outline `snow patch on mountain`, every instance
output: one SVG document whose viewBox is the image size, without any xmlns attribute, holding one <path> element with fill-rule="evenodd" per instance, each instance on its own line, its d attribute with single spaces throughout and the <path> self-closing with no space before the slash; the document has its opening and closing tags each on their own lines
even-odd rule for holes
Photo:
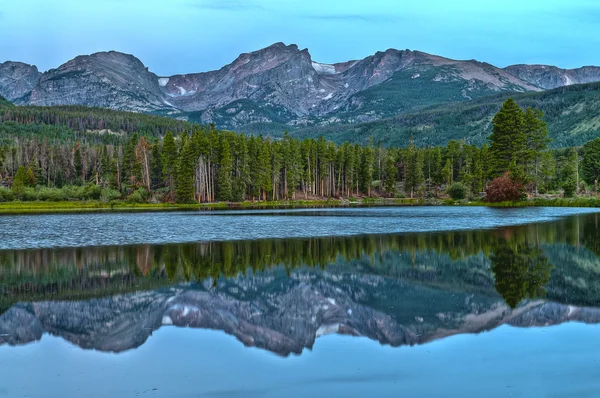
<svg viewBox="0 0 600 398">
<path fill-rule="evenodd" d="M 159 86 L 164 87 L 167 85 L 170 79 L 171 78 L 165 77 L 161 78 L 159 78 L 158 81 Z"/>
<path fill-rule="evenodd" d="M 574 83 L 569 77 L 568 75 L 565 75 L 565 84 L 566 86 L 571 85 L 575 84 Z"/>
<path fill-rule="evenodd" d="M 336 74 L 335 66 L 331 65 L 318 63 L 316 62 L 312 62 L 312 66 L 318 74 L 326 74 L 330 75 L 332 74 Z"/>
</svg>

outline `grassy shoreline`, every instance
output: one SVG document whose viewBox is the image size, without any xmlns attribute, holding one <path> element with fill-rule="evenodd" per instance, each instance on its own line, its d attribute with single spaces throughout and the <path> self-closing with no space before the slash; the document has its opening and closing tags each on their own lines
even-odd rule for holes
<svg viewBox="0 0 600 398">
<path fill-rule="evenodd" d="M 487 203 L 480 201 L 460 201 L 433 199 L 383 199 L 341 200 L 337 199 L 319 200 L 276 201 L 258 202 L 242 202 L 228 203 L 224 202 L 210 203 L 180 204 L 167 203 L 153 204 L 148 203 L 136 204 L 121 202 L 105 203 L 97 201 L 79 201 L 45 202 L 38 201 L 26 202 L 6 202 L 0 203 L 0 215 L 15 214 L 56 213 L 105 212 L 140 212 L 157 211 L 164 212 L 169 211 L 194 210 L 263 209 L 323 208 L 348 207 L 410 206 L 484 206 L 500 208 L 533 207 L 600 207 L 600 197 L 579 197 L 570 199 L 563 198 L 547 199 L 539 198 L 516 202 Z"/>
</svg>

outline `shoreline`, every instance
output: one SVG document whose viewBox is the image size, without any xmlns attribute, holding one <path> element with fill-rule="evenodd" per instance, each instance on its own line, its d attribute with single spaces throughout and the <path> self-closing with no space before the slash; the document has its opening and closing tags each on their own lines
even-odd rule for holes
<svg viewBox="0 0 600 398">
<path fill-rule="evenodd" d="M 225 202 L 185 204 L 163 203 L 156 204 L 146 203 L 138 203 L 134 204 L 125 202 L 107 203 L 96 201 L 86 201 L 42 202 L 38 201 L 26 202 L 6 202 L 0 203 L 0 215 L 39 214 L 68 213 L 119 212 L 146 212 L 193 211 L 263 209 L 342 208 L 353 207 L 357 208 L 366 207 L 382 207 L 389 206 L 393 207 L 416 206 L 481 206 L 499 208 L 537 207 L 600 207 L 600 197 L 578 197 L 576 198 L 559 198 L 551 199 L 539 198 L 515 202 L 488 203 L 481 201 L 456 201 L 449 199 L 420 199 L 398 198 L 385 198 L 354 200 L 338 199 L 250 202 Z"/>
</svg>

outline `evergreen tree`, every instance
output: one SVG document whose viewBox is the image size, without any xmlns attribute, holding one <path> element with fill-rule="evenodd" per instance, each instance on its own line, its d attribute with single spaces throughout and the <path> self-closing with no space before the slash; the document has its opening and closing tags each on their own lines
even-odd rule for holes
<svg viewBox="0 0 600 398">
<path fill-rule="evenodd" d="M 396 186 L 398 169 L 396 165 L 396 160 L 393 152 L 389 150 L 386 157 L 385 155 L 384 170 L 384 191 L 391 197 L 395 196 L 396 190 Z"/>
<path fill-rule="evenodd" d="M 165 179 L 170 190 L 170 195 L 173 196 L 175 187 L 175 181 L 178 164 L 178 153 L 177 148 L 174 137 L 171 131 L 167 131 L 163 141 L 162 160 L 163 169 L 162 172 Z"/>
<path fill-rule="evenodd" d="M 359 171 L 360 169 L 360 180 L 359 187 L 360 191 L 366 194 L 370 197 L 371 195 L 371 189 L 373 173 L 373 167 L 374 157 L 373 152 L 372 145 L 370 145 L 362 149 L 360 164 Z"/>
<path fill-rule="evenodd" d="M 194 150 L 193 145 L 191 140 L 186 140 L 185 144 L 181 151 L 176 175 L 177 177 L 175 191 L 175 195 L 177 203 L 191 203 L 194 199 L 194 171 L 195 167 Z"/>
<path fill-rule="evenodd" d="M 502 106 L 500 110 L 494 117 L 492 122 L 493 124 L 492 133 L 489 138 L 490 142 L 490 147 L 489 151 L 491 158 L 491 176 L 496 177 L 505 173 L 513 162 L 519 167 L 523 167 L 524 155 L 526 147 L 526 136 L 524 130 L 524 118 L 522 110 L 511 97 Z"/>
<path fill-rule="evenodd" d="M 410 197 L 413 198 L 415 192 L 423 183 L 425 179 L 423 173 L 423 165 L 424 159 L 422 151 L 415 148 L 413 139 L 411 137 L 406 155 L 406 170 L 405 189 L 407 193 L 410 193 Z"/>
<path fill-rule="evenodd" d="M 217 200 L 226 202 L 232 200 L 232 181 L 231 177 L 232 167 L 232 162 L 231 151 L 229 141 L 222 136 L 220 144 L 220 156 L 218 173 L 217 184 L 218 182 L 217 196 Z"/>
<path fill-rule="evenodd" d="M 21 199 L 25 191 L 26 186 L 28 181 L 28 176 L 24 166 L 20 166 L 17 170 L 16 174 L 13 180 L 12 191 L 17 198 Z"/>
<path fill-rule="evenodd" d="M 30 166 L 27 171 L 27 185 L 31 187 L 35 187 L 36 185 L 36 177 L 32 167 Z"/>
<path fill-rule="evenodd" d="M 582 168 L 584 178 L 587 183 L 594 186 L 597 193 L 598 189 L 598 181 L 600 178 L 600 137 L 587 143 L 583 147 L 583 155 Z"/>
<path fill-rule="evenodd" d="M 529 179 L 533 181 L 536 195 L 538 193 L 539 187 L 540 164 L 543 153 L 547 148 L 551 140 L 548 136 L 547 124 L 543 120 L 543 112 L 539 110 L 535 110 L 528 107 L 524 113 L 523 122 L 523 126 L 526 139 L 526 143 L 525 160 L 528 164 L 528 171 Z"/>
<path fill-rule="evenodd" d="M 77 179 L 80 179 L 81 183 L 84 183 L 83 172 L 83 165 L 81 151 L 81 144 L 78 140 L 75 145 L 74 150 L 74 162 L 75 174 Z"/>
<path fill-rule="evenodd" d="M 159 140 L 155 140 L 152 146 L 151 151 L 151 189 L 157 189 L 163 181 L 163 177 L 162 173 L 163 169 L 161 148 Z"/>
</svg>

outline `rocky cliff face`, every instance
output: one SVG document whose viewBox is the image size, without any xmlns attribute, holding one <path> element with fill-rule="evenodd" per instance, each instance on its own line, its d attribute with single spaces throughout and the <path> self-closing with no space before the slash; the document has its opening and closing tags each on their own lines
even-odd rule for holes
<svg viewBox="0 0 600 398">
<path fill-rule="evenodd" d="M 111 51 L 98 53 L 87 56 L 79 56 L 57 68 L 44 73 L 37 84 L 26 97 L 16 102 L 25 104 L 48 106 L 59 105 L 82 105 L 142 112 L 148 112 L 174 109 L 164 98 L 157 82 L 157 77 L 152 73 L 134 56 Z"/>
<path fill-rule="evenodd" d="M 477 61 L 457 61 L 417 51 L 390 49 L 359 60 L 326 65 L 313 60 L 308 50 L 280 42 L 258 51 L 242 54 L 230 64 L 216 71 L 160 77 L 152 73 L 134 56 L 112 51 L 77 57 L 57 68 L 41 74 L 32 66 L 8 62 L 0 65 L 0 94 L 20 104 L 43 105 L 86 105 L 141 112 L 154 112 L 204 122 L 214 122 L 225 128 L 239 128 L 258 123 L 274 123 L 294 126 L 372 120 L 438 103 L 470 100 L 475 97 L 502 91 L 535 91 L 541 89 L 536 79 L 521 78 L 515 70 L 509 68 L 505 70 Z M 586 79 L 594 79 L 592 73 Z"/>
<path fill-rule="evenodd" d="M 18 62 L 12 62 L 8 61 L 4 63 L 0 63 L 0 96 L 1 96 L 11 101 L 17 100 L 27 94 L 38 84 L 41 75 L 36 66 L 26 64 Z"/>
<path fill-rule="evenodd" d="M 507 66 L 504 70 L 519 79 L 533 85 L 545 90 L 576 84 L 580 84 L 596 82 L 600 81 L 600 67 L 590 66 L 574 69 L 562 69 L 554 66 L 544 65 L 525 65 L 524 64 Z"/>
<path fill-rule="evenodd" d="M 530 302 L 512 311 L 499 298 L 465 292 L 445 292 L 447 300 L 442 299 L 437 292 L 423 286 L 371 275 L 348 275 L 297 272 L 291 278 L 266 275 L 221 282 L 216 291 L 208 281 L 204 286 L 180 285 L 156 291 L 142 292 L 86 301 L 25 303 L 16 305 L 0 316 L 0 344 L 17 345 L 39 340 L 45 332 L 59 336 L 82 348 L 118 352 L 139 347 L 158 328 L 166 326 L 188 327 L 221 330 L 235 337 L 245 345 L 259 347 L 284 356 L 312 347 L 319 336 L 334 333 L 362 336 L 393 346 L 420 344 L 455 334 L 480 332 L 506 324 L 519 327 L 542 326 L 571 321 L 600 323 L 600 309 L 577 307 L 542 301 Z M 402 292 L 403 298 L 397 302 L 398 309 L 391 311 L 388 294 Z M 451 309 L 447 304 L 453 301 L 457 303 Z M 420 305 L 410 305 L 415 299 Z"/>
</svg>

